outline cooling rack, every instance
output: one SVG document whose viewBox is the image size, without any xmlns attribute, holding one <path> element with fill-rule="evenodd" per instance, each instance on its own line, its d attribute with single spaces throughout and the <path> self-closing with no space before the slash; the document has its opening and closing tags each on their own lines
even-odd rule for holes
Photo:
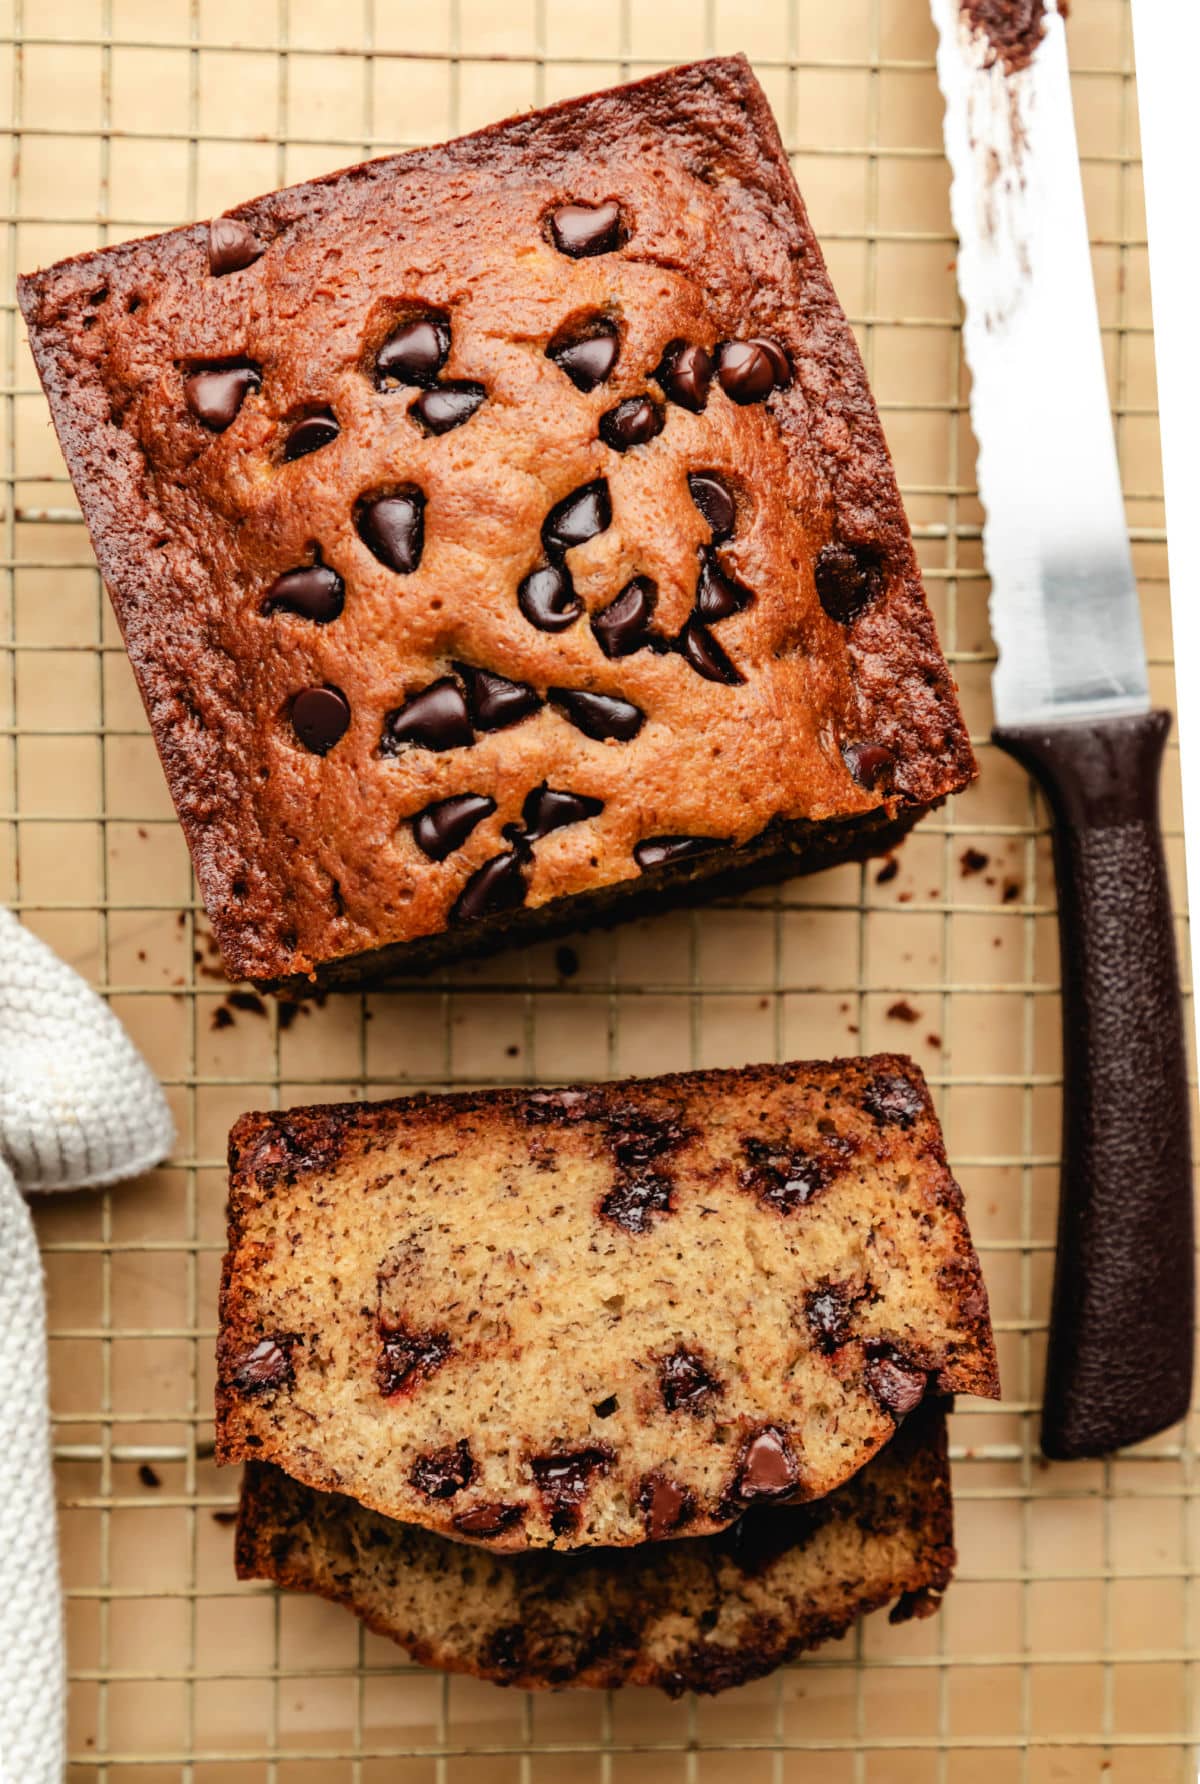
<svg viewBox="0 0 1200 1784">
<path fill-rule="evenodd" d="M 1045 812 L 1019 770 L 988 746 L 990 645 L 930 25 L 922 0 L 420 0 L 0 0 L 0 105 L 5 105 L 4 530 L 0 583 L 0 889 L 29 923 L 103 990 L 164 1079 L 180 1126 L 177 1156 L 146 1181 L 42 1209 L 70 1654 L 71 1784 L 876 1784 L 1176 1784 L 1195 1775 L 1197 1477 L 1194 1421 L 1105 1464 L 1044 1465 L 1035 1448 L 1056 1192 L 1060 1066 L 1055 923 Z M 890 864 L 840 870 L 736 902 L 531 951 L 384 994 L 341 996 L 292 1019 L 222 980 L 142 715 L 40 396 L 11 295 L 14 270 L 217 211 L 259 191 L 716 49 L 748 51 L 772 102 L 879 397 L 932 597 L 984 769 L 979 787 L 932 816 Z M 940 1618 L 895 1629 L 876 1617 L 841 1644 L 722 1699 L 669 1704 L 652 1693 L 525 1695 L 423 1673 L 335 1608 L 235 1583 L 232 1570 L 233 1477 L 213 1469 L 209 1406 L 227 1126 L 246 1108 L 422 1087 L 599 1076 L 886 1047 L 912 1051 L 930 1075 L 990 1282 L 1006 1393 L 998 1408 L 963 1403 L 952 1422 L 962 1566 Z M 1069 25 L 1076 103 L 1106 352 L 1156 700 L 1174 700 L 1153 365 L 1128 0 L 1084 0 Z M 1185 910 L 1176 753 L 1167 764 L 1167 833 L 1178 911 Z"/>
</svg>

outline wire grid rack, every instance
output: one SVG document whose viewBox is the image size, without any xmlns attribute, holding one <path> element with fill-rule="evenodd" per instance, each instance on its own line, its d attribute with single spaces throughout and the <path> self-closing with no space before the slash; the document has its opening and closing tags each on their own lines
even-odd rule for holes
<svg viewBox="0 0 1200 1784">
<path fill-rule="evenodd" d="M 4 422 L 0 887 L 25 920 L 101 987 L 164 1078 L 180 1127 L 178 1154 L 149 1180 L 42 1210 L 70 1655 L 71 1784 L 447 1784 L 673 1781 L 689 1784 L 993 1784 L 1083 1780 L 1173 1784 L 1195 1774 L 1197 1472 L 1194 1421 L 1106 1464 L 1045 1465 L 1035 1449 L 1056 1191 L 1060 1065 L 1054 908 L 1045 815 L 1026 779 L 987 743 L 991 658 L 930 24 L 921 0 L 611 0 L 605 8 L 560 0 L 0 0 L 0 90 L 8 96 Z M 39 395 L 10 289 L 15 270 L 222 209 L 251 193 L 716 49 L 749 51 L 773 103 L 881 403 L 936 611 L 984 767 L 979 787 L 927 821 L 890 867 L 847 868 L 754 897 L 525 953 L 382 994 L 342 996 L 293 1020 L 223 983 L 129 674 Z M 722 1699 L 669 1704 L 648 1692 L 527 1696 L 423 1673 L 335 1608 L 233 1581 L 230 1524 L 236 1482 L 211 1464 L 211 1361 L 227 1126 L 243 1109 L 428 1086 L 589 1077 L 888 1047 L 913 1051 L 932 1080 L 991 1286 L 1006 1393 L 999 1408 L 962 1403 L 953 1424 L 961 1571 L 940 1618 L 894 1630 L 878 1617 L 836 1647 Z M 1156 700 L 1172 703 L 1173 680 L 1128 0 L 1087 0 L 1070 23 L 1077 112 L 1105 342 Z M 1178 911 L 1184 910 L 1177 758 L 1169 756 L 1165 814 Z"/>
</svg>

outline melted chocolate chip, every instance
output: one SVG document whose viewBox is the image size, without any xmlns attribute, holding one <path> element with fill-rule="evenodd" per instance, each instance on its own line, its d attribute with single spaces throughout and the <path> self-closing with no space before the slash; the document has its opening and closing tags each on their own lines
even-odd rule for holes
<svg viewBox="0 0 1200 1784">
<path fill-rule="evenodd" d="M 418 1457 L 410 1471 L 409 1478 L 411 1485 L 426 1498 L 444 1500 L 452 1497 L 469 1485 L 474 1475 L 474 1462 L 468 1441 L 464 1439 L 455 1444 Z"/>
<path fill-rule="evenodd" d="M 669 400 L 694 413 L 702 412 L 706 405 L 714 369 L 713 358 L 703 346 L 675 340 L 668 345 L 655 377 Z"/>
<path fill-rule="evenodd" d="M 607 1138 L 619 1166 L 623 1168 L 641 1167 L 680 1147 L 691 1135 L 679 1122 L 635 1105 L 626 1105 L 609 1111 L 607 1122 Z"/>
<path fill-rule="evenodd" d="M 741 685 L 745 678 L 705 626 L 694 616 L 687 621 L 676 641 L 677 648 L 694 670 L 706 679 L 728 685 Z"/>
<path fill-rule="evenodd" d="M 459 924 L 478 920 L 490 914 L 519 908 L 524 903 L 527 890 L 523 865 L 516 852 L 506 852 L 488 861 L 469 878 L 449 914 L 450 924 Z"/>
<path fill-rule="evenodd" d="M 778 1146 L 754 1137 L 743 1140 L 743 1151 L 750 1163 L 738 1174 L 741 1187 L 753 1193 L 762 1201 L 782 1214 L 789 1215 L 810 1202 L 831 1180 L 830 1166 L 800 1149 L 784 1144 Z"/>
<path fill-rule="evenodd" d="M 553 789 L 545 783 L 528 793 L 523 806 L 522 816 L 525 842 L 532 844 L 556 829 L 597 816 L 603 809 L 603 802 L 598 799 L 564 790 Z"/>
<path fill-rule="evenodd" d="M 487 1538 L 494 1537 L 518 1522 L 524 1516 L 524 1508 L 520 1505 L 505 1505 L 501 1503 L 484 1503 L 455 1515 L 452 1521 L 456 1530 L 468 1537 Z"/>
<path fill-rule="evenodd" d="M 851 1332 L 850 1322 L 853 1304 L 853 1299 L 841 1285 L 827 1283 L 807 1295 L 805 1305 L 807 1321 L 820 1350 L 826 1354 L 831 1354 L 847 1342 Z"/>
<path fill-rule="evenodd" d="M 294 697 L 291 709 L 292 726 L 299 741 L 311 752 L 322 756 L 328 753 L 347 731 L 351 717 L 350 705 L 344 694 L 335 687 L 319 686 L 303 690 Z"/>
<path fill-rule="evenodd" d="M 631 1234 L 642 1234 L 651 1231 L 655 1218 L 672 1212 L 674 1184 L 668 1176 L 654 1173 L 642 1173 L 620 1177 L 601 1201 L 598 1209 L 601 1216 Z"/>
<path fill-rule="evenodd" d="M 518 590 L 518 605 L 525 618 L 538 629 L 552 633 L 567 630 L 583 612 L 583 602 L 575 593 L 565 566 L 549 565 L 534 570 L 521 583 Z"/>
<path fill-rule="evenodd" d="M 744 1445 L 735 1491 L 740 1499 L 747 1500 L 776 1496 L 794 1490 L 799 1477 L 785 1437 L 776 1427 L 766 1426 Z"/>
<path fill-rule="evenodd" d="M 738 404 L 748 404 L 763 400 L 777 386 L 786 385 L 790 378 L 790 366 L 782 350 L 773 342 L 761 338 L 747 341 L 726 342 L 719 351 L 718 376 L 722 388 Z"/>
<path fill-rule="evenodd" d="M 434 1374 L 450 1355 L 453 1347 L 448 1333 L 441 1331 L 414 1332 L 404 1327 L 380 1320 L 381 1353 L 377 1368 L 377 1379 L 381 1393 L 386 1397 L 392 1397 L 411 1389 Z"/>
<path fill-rule="evenodd" d="M 879 554 L 869 547 L 831 542 L 823 547 L 817 557 L 814 569 L 816 589 L 823 608 L 830 617 L 842 624 L 850 624 L 882 593 L 883 579 Z"/>
<path fill-rule="evenodd" d="M 621 237 L 621 214 L 618 202 L 610 200 L 597 205 L 569 204 L 559 207 L 550 214 L 550 227 L 554 244 L 559 251 L 573 258 L 587 257 L 611 251 L 619 246 Z"/>
<path fill-rule="evenodd" d="M 648 442 L 661 432 L 664 422 L 662 410 L 646 396 L 627 398 L 602 416 L 599 425 L 600 438 L 612 449 L 623 452 Z"/>
<path fill-rule="evenodd" d="M 736 521 L 736 506 L 734 498 L 724 481 L 713 472 L 688 474 L 688 487 L 695 505 L 710 528 L 713 541 L 718 542 L 732 536 Z"/>
<path fill-rule="evenodd" d="M 556 1534 L 566 1534 L 578 1527 L 580 1507 L 589 1490 L 593 1475 L 606 1473 L 612 1459 L 612 1451 L 606 1446 L 597 1446 L 573 1452 L 531 1458 L 530 1465 L 539 1491 L 550 1510 L 552 1528 Z"/>
<path fill-rule="evenodd" d="M 260 607 L 260 612 L 265 615 L 280 611 L 291 613 L 320 624 L 326 624 L 337 618 L 344 608 L 345 584 L 335 571 L 319 562 L 282 573 L 270 587 Z"/>
<path fill-rule="evenodd" d="M 381 747 L 385 753 L 395 753 L 398 747 L 407 744 L 439 751 L 470 746 L 475 740 L 465 698 L 457 682 L 448 677 L 434 683 L 414 696 L 402 707 L 388 714 Z"/>
<path fill-rule="evenodd" d="M 604 654 L 611 659 L 623 657 L 649 645 L 652 640 L 650 625 L 656 602 L 656 588 L 651 578 L 640 576 L 632 579 L 607 607 L 592 617 L 591 628 Z"/>
<path fill-rule="evenodd" d="M 242 364 L 230 366 L 199 369 L 186 378 L 184 384 L 185 399 L 192 414 L 210 431 L 223 432 L 234 422 L 247 394 L 261 388 L 261 373 L 255 365 Z"/>
<path fill-rule="evenodd" d="M 552 359 L 581 392 L 589 392 L 607 379 L 616 365 L 619 354 L 619 333 L 614 325 L 606 321 L 597 324 L 595 332 L 584 338 L 569 339 L 561 343 L 552 342 L 547 349 L 547 356 Z"/>
<path fill-rule="evenodd" d="M 617 1412 L 619 1405 L 617 1395 L 610 1395 L 593 1405 L 592 1410 L 594 1415 L 601 1420 L 606 1420 Z"/>
<path fill-rule="evenodd" d="M 926 1372 L 900 1354 L 883 1346 L 876 1346 L 869 1357 L 865 1372 L 867 1386 L 880 1407 L 899 1421 L 913 1410 L 924 1397 L 928 1385 Z"/>
<path fill-rule="evenodd" d="M 430 435 L 442 435 L 467 421 L 484 402 L 486 395 L 484 386 L 474 383 L 449 384 L 445 383 L 423 392 L 410 407 L 409 412 Z"/>
<path fill-rule="evenodd" d="M 488 796 L 468 793 L 451 797 L 432 803 L 412 819 L 414 839 L 423 852 L 433 861 L 442 861 L 463 844 L 481 821 L 496 810 L 495 801 Z"/>
<path fill-rule="evenodd" d="M 214 276 L 222 276 L 250 265 L 261 255 L 263 249 L 248 226 L 239 219 L 228 216 L 219 216 L 210 221 L 208 232 L 208 255 L 210 270 Z"/>
<path fill-rule="evenodd" d="M 925 1110 L 925 1101 L 921 1089 L 907 1078 L 897 1074 L 879 1073 L 869 1082 L 863 1094 L 863 1107 L 880 1125 L 892 1125 L 908 1128 Z"/>
<path fill-rule="evenodd" d="M 889 778 L 895 760 L 891 751 L 880 745 L 862 742 L 843 747 L 843 757 L 852 776 L 859 785 L 873 791 Z"/>
<path fill-rule="evenodd" d="M 291 462 L 319 449 L 338 437 L 339 431 L 338 425 L 332 414 L 320 414 L 304 418 L 291 430 L 284 447 L 283 456 L 285 462 Z"/>
<path fill-rule="evenodd" d="M 620 697 L 580 690 L 550 688 L 547 697 L 577 729 L 595 740 L 615 739 L 627 742 L 635 738 L 643 726 L 645 715 L 638 707 Z"/>
<path fill-rule="evenodd" d="M 661 1474 L 656 1473 L 644 1477 L 639 1487 L 637 1501 L 645 1516 L 647 1538 L 651 1541 L 661 1541 L 678 1529 L 690 1516 L 694 1508 L 694 1501 L 685 1487 Z"/>
<path fill-rule="evenodd" d="M 658 1369 L 661 1397 L 668 1412 L 680 1410 L 695 1412 L 703 1410 L 710 1397 L 723 1393 L 723 1385 L 706 1367 L 701 1357 L 681 1346 L 661 1361 Z"/>
<path fill-rule="evenodd" d="M 610 526 L 612 518 L 611 502 L 607 482 L 601 478 L 573 492 L 553 507 L 543 526 L 542 534 L 548 553 L 552 556 L 558 556 L 573 548 L 584 544 Z"/>
<path fill-rule="evenodd" d="M 367 497 L 356 506 L 355 523 L 360 537 L 378 561 L 400 574 L 410 574 L 418 568 L 422 554 L 425 497 L 418 489 Z"/>
<path fill-rule="evenodd" d="M 701 567 L 696 596 L 696 613 L 700 619 L 710 624 L 718 622 L 745 609 L 753 599 L 751 592 L 724 572 L 713 550 L 705 550 L 702 555 Z"/>
<path fill-rule="evenodd" d="M 730 839 L 710 837 L 669 835 L 644 839 L 633 848 L 635 862 L 644 871 L 672 862 L 705 854 L 716 848 L 727 846 Z"/>
<path fill-rule="evenodd" d="M 529 716 L 540 708 L 542 703 L 535 690 L 526 684 L 515 682 L 498 674 L 457 662 L 455 666 L 465 685 L 467 701 L 472 719 L 478 730 L 488 732 L 506 728 Z"/>
<path fill-rule="evenodd" d="M 449 325 L 443 321 L 423 318 L 410 321 L 397 328 L 381 347 L 376 360 L 377 381 L 419 386 L 432 385 L 448 355 L 451 339 Z"/>
<path fill-rule="evenodd" d="M 292 1384 L 293 1372 L 290 1351 L 295 1340 L 291 1337 L 265 1337 L 235 1359 L 230 1369 L 228 1378 L 231 1386 L 243 1395 L 252 1395 Z"/>
</svg>

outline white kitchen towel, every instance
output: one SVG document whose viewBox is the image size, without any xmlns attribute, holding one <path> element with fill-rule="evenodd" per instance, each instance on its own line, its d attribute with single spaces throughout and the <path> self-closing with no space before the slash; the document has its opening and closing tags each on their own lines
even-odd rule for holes
<svg viewBox="0 0 1200 1784">
<path fill-rule="evenodd" d="M 10 914 L 0 908 L 0 1784 L 61 1784 L 64 1769 L 65 1671 L 50 1445 L 43 1280 L 33 1222 L 23 1194 L 109 1184 L 153 1167 L 171 1151 L 175 1133 L 162 1091 L 113 1014 L 79 977 Z"/>
</svg>

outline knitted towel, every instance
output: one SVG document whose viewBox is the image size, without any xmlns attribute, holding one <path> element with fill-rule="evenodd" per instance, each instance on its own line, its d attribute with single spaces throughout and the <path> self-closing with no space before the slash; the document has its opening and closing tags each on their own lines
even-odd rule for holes
<svg viewBox="0 0 1200 1784">
<path fill-rule="evenodd" d="M 162 1091 L 111 1012 L 78 976 L 6 911 L 0 908 L 0 1779 L 3 1784 L 60 1784 L 63 1775 L 65 1677 L 50 1449 L 44 1302 L 40 1262 L 31 1215 L 22 1194 L 108 1184 L 157 1165 L 170 1151 L 175 1136 Z"/>
</svg>

